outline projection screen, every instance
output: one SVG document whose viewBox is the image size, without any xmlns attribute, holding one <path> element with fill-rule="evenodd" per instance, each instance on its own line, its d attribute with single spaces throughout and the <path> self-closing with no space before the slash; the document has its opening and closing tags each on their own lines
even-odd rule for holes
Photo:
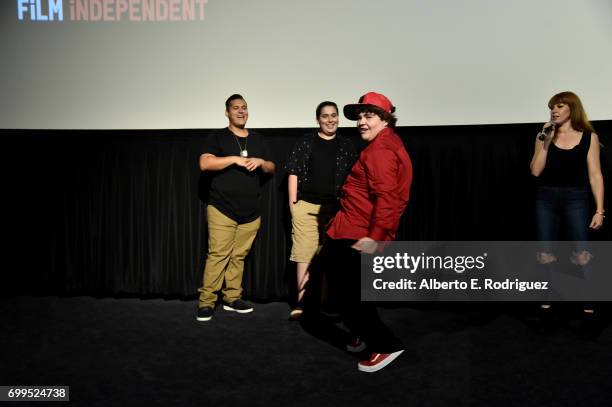
<svg viewBox="0 0 612 407">
<path fill-rule="evenodd" d="M 8 129 L 152 129 L 215 128 L 225 126 L 224 101 L 232 93 L 243 93 L 250 107 L 250 128 L 314 127 L 314 109 L 321 100 L 332 100 L 341 105 L 353 102 L 366 91 L 384 92 L 396 106 L 400 126 L 539 122 L 548 119 L 547 98 L 560 91 L 573 90 L 580 96 L 592 120 L 612 120 L 612 0 L 512 0 L 162 0 L 2 0 L 1 10 L 0 128 Z M 344 119 L 340 125 L 353 125 Z"/>
</svg>

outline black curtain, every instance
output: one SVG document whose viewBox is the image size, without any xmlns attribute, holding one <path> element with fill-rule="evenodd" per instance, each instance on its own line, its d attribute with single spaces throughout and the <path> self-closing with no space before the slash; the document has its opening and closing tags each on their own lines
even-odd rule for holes
<svg viewBox="0 0 612 407">
<path fill-rule="evenodd" d="M 197 164 L 203 142 L 212 130 L 107 131 L 1 130 L 5 157 L 2 163 L 4 259 L 2 294 L 79 295 L 194 296 L 200 284 L 207 243 L 204 207 L 199 198 L 202 182 Z M 403 127 L 397 129 L 413 161 L 414 178 L 409 205 L 403 217 L 398 234 L 398 240 L 533 240 L 532 208 L 534 182 L 528 171 L 538 124 L 511 125 Z M 247 298 L 263 301 L 287 298 L 294 268 L 289 262 L 290 226 L 287 204 L 286 177 L 282 169 L 293 144 L 307 129 L 260 129 L 267 137 L 278 172 L 264 186 L 262 226 L 247 262 L 244 284 Z M 606 181 L 610 179 L 610 134 L 612 121 L 593 122 L 603 143 L 602 168 Z M 593 238 L 610 241 L 611 228 L 606 224 Z M 361 149 L 364 145 L 353 128 L 343 130 Z"/>
</svg>

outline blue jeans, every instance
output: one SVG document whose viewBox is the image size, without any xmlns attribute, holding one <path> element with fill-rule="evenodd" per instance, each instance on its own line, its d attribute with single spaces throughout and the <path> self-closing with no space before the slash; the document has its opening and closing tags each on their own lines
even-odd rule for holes
<svg viewBox="0 0 612 407">
<path fill-rule="evenodd" d="M 589 238 L 589 196 L 586 188 L 582 187 L 539 187 L 536 196 L 536 216 L 537 236 L 538 240 L 543 242 L 543 251 L 550 253 L 551 246 L 548 242 L 564 240 L 574 241 L 577 252 L 588 250 L 587 242 Z M 561 236 L 561 228 L 563 224 L 566 234 Z"/>
</svg>

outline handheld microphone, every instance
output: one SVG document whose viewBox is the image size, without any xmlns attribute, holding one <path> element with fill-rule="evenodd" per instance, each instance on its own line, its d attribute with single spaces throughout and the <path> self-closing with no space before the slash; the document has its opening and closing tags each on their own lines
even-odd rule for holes
<svg viewBox="0 0 612 407">
<path fill-rule="evenodd" d="M 555 126 L 554 122 L 551 121 L 551 126 L 547 127 L 542 129 L 538 136 L 538 139 L 542 141 L 543 141 L 546 139 L 547 135 L 548 132 L 552 130 L 553 131 L 555 130 Z"/>
</svg>

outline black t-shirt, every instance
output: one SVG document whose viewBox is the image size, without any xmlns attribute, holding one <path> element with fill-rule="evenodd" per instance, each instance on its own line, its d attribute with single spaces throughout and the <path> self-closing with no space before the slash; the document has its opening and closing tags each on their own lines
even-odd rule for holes
<svg viewBox="0 0 612 407">
<path fill-rule="evenodd" d="M 311 180 L 306 184 L 301 192 L 301 196 L 303 200 L 313 203 L 318 204 L 335 201 L 335 183 L 336 159 L 338 148 L 338 141 L 337 137 L 331 140 L 326 140 L 319 136 L 315 136 L 312 148 L 312 152 L 310 162 Z"/>
<path fill-rule="evenodd" d="M 210 191 L 208 202 L 225 215 L 239 223 L 251 222 L 261 215 L 260 204 L 263 173 L 261 167 L 252 172 L 233 164 L 220 171 L 211 171 Z M 246 149 L 249 157 L 255 157 L 270 161 L 270 155 L 263 136 L 251 130 L 245 139 L 237 136 L 226 127 L 207 138 L 202 153 L 209 153 L 218 157 L 235 156 L 240 156 L 241 149 Z"/>
</svg>

